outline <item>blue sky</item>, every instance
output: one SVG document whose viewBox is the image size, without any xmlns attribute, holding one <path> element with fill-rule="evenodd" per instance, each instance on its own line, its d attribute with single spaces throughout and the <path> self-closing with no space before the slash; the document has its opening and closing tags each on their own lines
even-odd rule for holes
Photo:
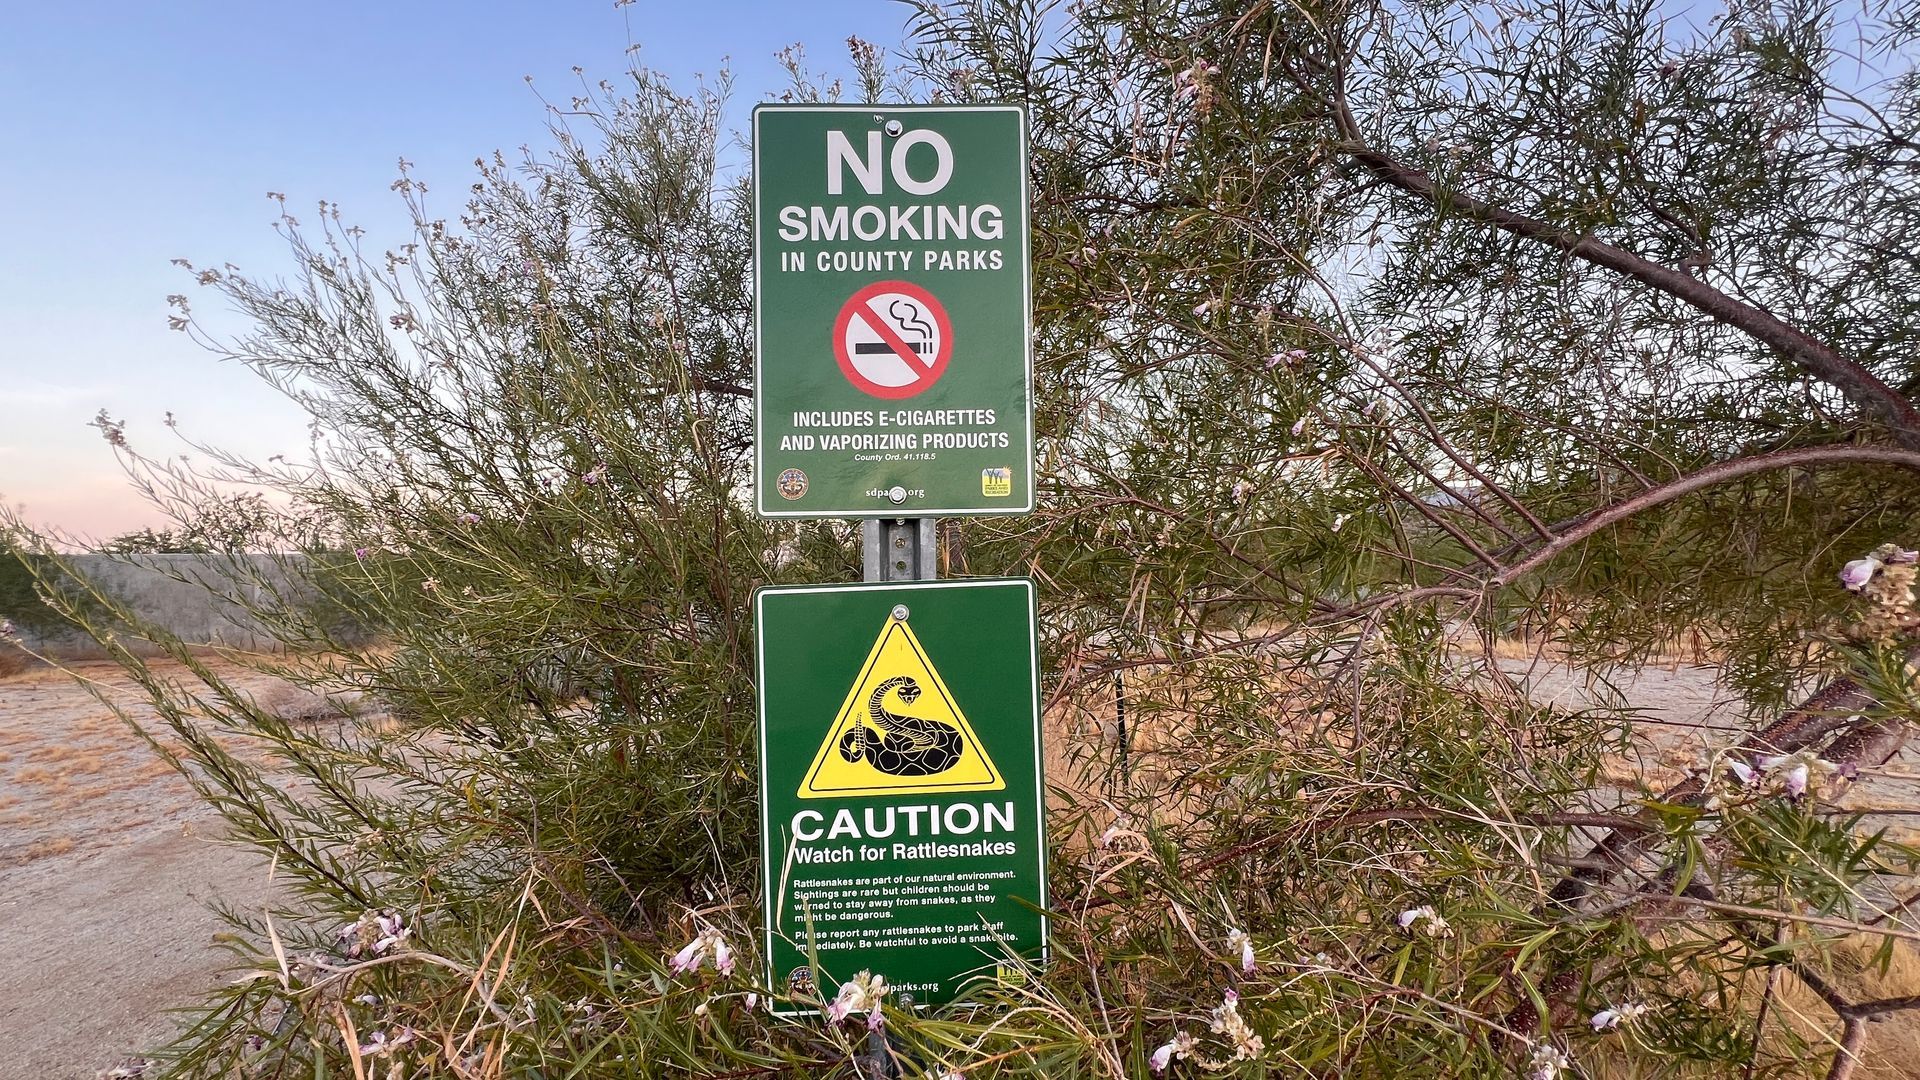
<svg viewBox="0 0 1920 1080">
<path fill-rule="evenodd" d="M 590 79 L 617 79 L 631 58 L 682 81 L 733 60 L 736 117 L 784 83 L 773 53 L 800 42 L 819 66 L 839 67 L 849 33 L 895 47 L 910 9 L 890 0 L 635 2 L 617 9 L 611 0 L 266 3 L 14 5 L 0 48 L 0 329 L 0 499 L 33 521 L 100 537 L 151 523 L 155 517 L 127 487 L 105 442 L 86 424 L 102 407 L 123 420 L 137 449 L 156 454 L 184 452 L 160 421 L 171 410 L 186 435 L 260 458 L 305 450 L 302 415 L 244 368 L 221 362 L 166 327 L 165 295 L 187 292 L 203 310 L 210 300 L 170 259 L 270 273 L 288 266 L 265 192 L 284 191 L 297 217 L 327 198 L 383 242 L 400 243 L 404 220 L 390 186 L 400 156 L 416 163 L 413 175 L 446 192 L 463 190 L 477 155 L 546 141 L 542 105 L 522 79 L 530 74 L 551 100 L 565 101 L 578 64 Z"/>
</svg>

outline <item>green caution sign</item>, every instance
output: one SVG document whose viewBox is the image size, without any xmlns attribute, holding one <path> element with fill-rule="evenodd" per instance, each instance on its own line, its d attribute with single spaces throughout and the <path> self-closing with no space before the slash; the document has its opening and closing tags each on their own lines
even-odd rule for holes
<svg viewBox="0 0 1920 1080">
<path fill-rule="evenodd" d="M 862 970 L 883 976 L 894 990 L 921 1004 L 951 1001 L 972 977 L 1020 978 L 1023 962 L 1041 958 L 1045 947 L 1046 862 L 1032 583 L 1024 580 L 763 588 L 755 595 L 759 648 L 761 811 L 769 983 L 790 995 L 777 1011 L 809 1012 Z"/>
<path fill-rule="evenodd" d="M 761 105 L 754 111 L 756 381 L 755 385 L 757 493 L 760 514 L 793 517 L 934 516 L 1029 512 L 1033 508 L 1029 237 L 1025 117 L 1016 106 L 909 107 L 905 106 Z"/>
</svg>

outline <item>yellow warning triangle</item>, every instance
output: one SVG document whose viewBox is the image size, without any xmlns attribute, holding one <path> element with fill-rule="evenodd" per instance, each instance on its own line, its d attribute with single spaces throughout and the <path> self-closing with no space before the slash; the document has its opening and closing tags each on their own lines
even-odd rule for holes
<svg viewBox="0 0 1920 1080">
<path fill-rule="evenodd" d="M 811 798 L 1003 790 L 1006 784 L 905 619 L 888 617 L 800 786 L 798 798 Z"/>
</svg>

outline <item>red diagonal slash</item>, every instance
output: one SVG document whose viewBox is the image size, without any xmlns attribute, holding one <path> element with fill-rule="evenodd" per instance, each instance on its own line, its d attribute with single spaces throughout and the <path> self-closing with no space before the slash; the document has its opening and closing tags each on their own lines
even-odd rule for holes
<svg viewBox="0 0 1920 1080">
<path fill-rule="evenodd" d="M 934 358 L 922 359 L 916 351 L 898 335 L 887 321 L 871 308 L 870 300 L 863 311 L 863 320 L 900 358 L 921 369 L 932 370 Z"/>
</svg>

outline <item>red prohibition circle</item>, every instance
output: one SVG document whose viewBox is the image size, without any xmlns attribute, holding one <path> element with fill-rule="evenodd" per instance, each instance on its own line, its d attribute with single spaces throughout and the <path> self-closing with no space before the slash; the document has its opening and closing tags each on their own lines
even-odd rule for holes
<svg viewBox="0 0 1920 1080">
<path fill-rule="evenodd" d="M 903 281 L 879 281 L 861 288 L 844 303 L 835 321 L 831 344 L 834 355 L 843 374 L 856 388 L 873 397 L 892 400 L 908 398 L 922 393 L 939 380 L 946 370 L 953 350 L 952 327 L 943 305 L 930 293 L 919 285 Z M 934 359 L 914 382 L 898 386 L 890 386 L 874 382 L 858 370 L 847 348 L 847 334 L 852 321 L 857 315 L 882 338 L 894 333 L 890 326 L 882 331 L 883 320 L 867 306 L 870 299 L 888 293 L 901 294 L 920 304 L 932 318 L 939 333 L 939 343 Z M 897 342 L 890 341 L 902 361 L 912 366 L 920 362 L 900 351 Z"/>
</svg>

